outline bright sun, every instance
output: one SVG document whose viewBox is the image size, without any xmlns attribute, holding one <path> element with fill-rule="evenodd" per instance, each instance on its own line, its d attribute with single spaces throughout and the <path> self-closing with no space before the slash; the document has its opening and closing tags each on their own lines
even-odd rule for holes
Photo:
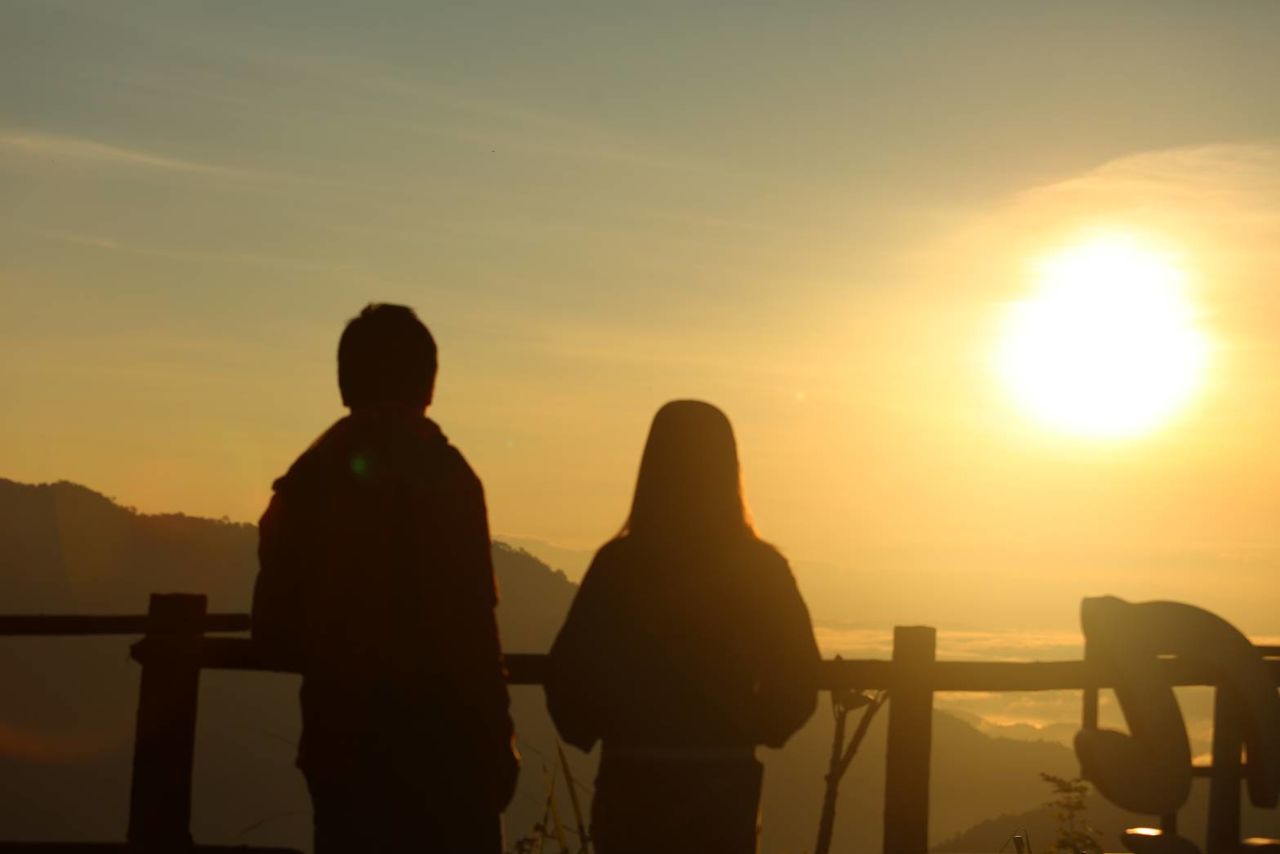
<svg viewBox="0 0 1280 854">
<path fill-rule="evenodd" d="M 1207 341 L 1195 325 L 1195 313 L 1186 296 L 1186 275 L 1167 257 L 1127 238 L 1101 238 L 1065 249 L 1047 258 L 1039 265 L 1035 293 L 1011 306 L 997 356 L 997 367 L 1009 389 L 1028 412 L 1058 431 L 1086 437 L 1117 438 L 1137 436 L 1155 429 L 1187 403 L 1200 386 L 1207 357 Z"/>
</svg>

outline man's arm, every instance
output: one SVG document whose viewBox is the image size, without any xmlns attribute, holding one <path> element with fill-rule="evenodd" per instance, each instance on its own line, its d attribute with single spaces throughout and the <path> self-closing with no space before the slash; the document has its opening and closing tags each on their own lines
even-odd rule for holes
<svg viewBox="0 0 1280 854">
<path fill-rule="evenodd" d="M 514 725 L 509 712 L 510 704 L 496 615 L 498 594 L 492 559 L 492 546 L 483 489 L 480 480 L 458 454 L 460 513 L 456 521 L 457 553 L 464 579 L 459 626 L 463 634 L 456 646 L 463 683 L 469 688 L 470 700 L 491 754 L 495 799 L 498 809 L 504 809 L 513 795 L 519 768 L 519 756 L 514 743 Z"/>
<path fill-rule="evenodd" d="M 292 542 L 293 534 L 286 522 L 288 514 L 283 496 L 276 492 L 260 521 L 258 553 L 260 569 L 255 583 L 252 612 L 252 638 L 266 653 L 274 658 L 300 663 L 303 646 L 303 626 L 301 592 L 302 566 Z"/>
</svg>

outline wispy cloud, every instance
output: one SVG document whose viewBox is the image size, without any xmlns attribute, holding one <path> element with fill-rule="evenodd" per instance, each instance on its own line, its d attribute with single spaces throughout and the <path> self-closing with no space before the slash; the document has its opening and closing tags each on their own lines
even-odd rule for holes
<svg viewBox="0 0 1280 854">
<path fill-rule="evenodd" d="M 247 177 L 253 174 L 245 170 L 214 164 L 162 155 L 151 152 L 112 145 L 85 138 L 21 130 L 0 130 L 0 147 L 44 159 L 74 163 L 80 163 L 227 177 Z"/>
<path fill-rule="evenodd" d="M 338 271 L 353 272 L 349 267 L 322 259 L 307 259 L 258 253 L 205 251 L 138 244 L 100 235 L 27 227 L 20 224 L 4 224 L 25 233 L 54 241 L 97 250 L 171 259 L 190 262 L 244 265 L 274 270 L 283 270 L 301 273 L 317 273 Z"/>
<path fill-rule="evenodd" d="M 17 226 L 31 235 L 64 242 L 74 245 L 107 251 L 113 251 L 121 247 L 115 239 L 94 235 L 43 229 L 24 228 Z"/>
</svg>

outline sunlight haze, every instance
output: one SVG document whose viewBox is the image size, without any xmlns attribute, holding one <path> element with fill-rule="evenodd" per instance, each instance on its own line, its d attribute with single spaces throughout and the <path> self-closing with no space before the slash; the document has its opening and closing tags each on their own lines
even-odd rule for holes
<svg viewBox="0 0 1280 854">
<path fill-rule="evenodd" d="M 1196 327 L 1193 308 L 1189 305 L 1184 273 L 1158 251 L 1114 235 L 1058 250 L 1037 265 L 1035 293 L 1011 306 L 998 356 L 1000 370 L 1010 389 L 1033 414 L 1066 433 L 1103 438 L 1131 437 L 1151 431 L 1188 401 L 1202 380 L 1208 343 Z"/>
</svg>

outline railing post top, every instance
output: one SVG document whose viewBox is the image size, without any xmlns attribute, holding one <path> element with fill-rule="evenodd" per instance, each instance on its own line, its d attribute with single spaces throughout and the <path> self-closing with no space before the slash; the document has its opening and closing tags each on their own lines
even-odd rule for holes
<svg viewBox="0 0 1280 854">
<path fill-rule="evenodd" d="M 895 626 L 893 651 L 894 659 L 906 655 L 912 657 L 926 657 L 933 658 L 936 650 L 936 628 L 929 626 Z"/>
<path fill-rule="evenodd" d="M 201 634 L 203 630 L 203 622 L 207 609 L 207 597 L 202 594 L 171 594 L 151 594 L 148 615 L 148 634 Z"/>
</svg>

